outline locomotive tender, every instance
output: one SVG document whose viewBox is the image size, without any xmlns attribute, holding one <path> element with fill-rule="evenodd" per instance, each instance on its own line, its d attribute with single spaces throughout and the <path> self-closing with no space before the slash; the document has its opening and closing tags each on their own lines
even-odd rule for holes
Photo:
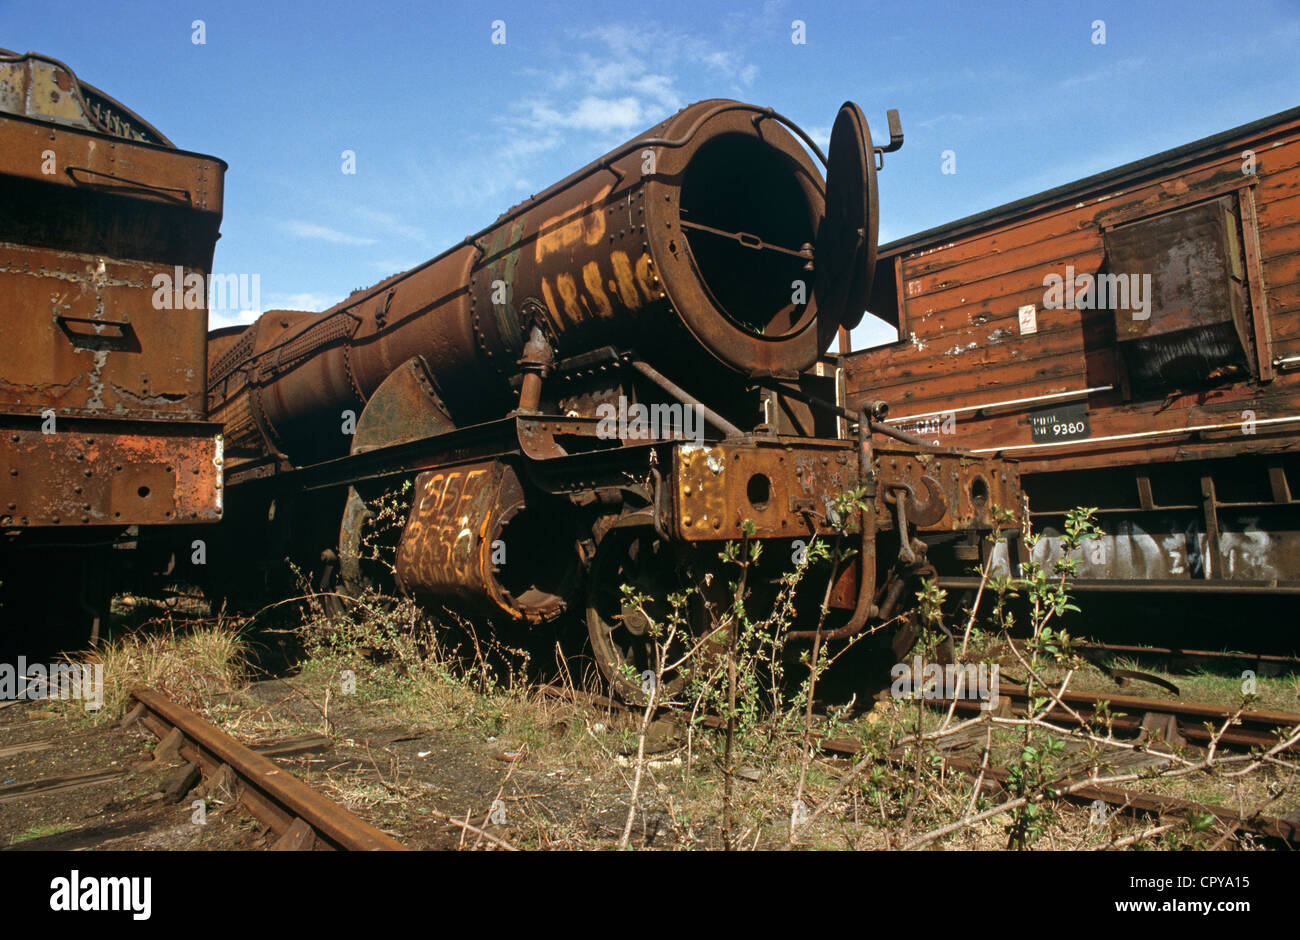
<svg viewBox="0 0 1300 940">
<path fill-rule="evenodd" d="M 221 428 L 207 421 L 205 397 L 207 313 L 205 291 L 197 291 L 177 310 L 154 304 L 159 277 L 206 285 L 221 218 L 225 164 L 216 158 L 180 150 L 144 120 L 49 57 L 0 51 L 0 361 L 0 656 L 79 645 L 94 637 L 107 615 L 110 594 L 126 573 L 164 571 L 171 560 L 165 533 L 178 527 L 218 521 L 222 512 Z"/>
</svg>

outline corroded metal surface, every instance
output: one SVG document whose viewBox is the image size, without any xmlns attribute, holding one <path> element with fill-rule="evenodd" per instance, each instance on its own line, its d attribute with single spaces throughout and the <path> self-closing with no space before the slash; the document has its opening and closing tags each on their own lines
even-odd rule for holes
<svg viewBox="0 0 1300 940">
<path fill-rule="evenodd" d="M 828 534 L 834 531 L 828 520 L 838 498 L 859 486 L 858 460 L 850 446 L 765 446 L 720 444 L 716 446 L 681 445 L 675 450 L 672 476 L 675 526 L 678 536 L 687 540 L 734 539 L 742 536 L 746 521 L 753 522 L 753 536 L 761 538 L 806 536 L 812 531 Z M 856 513 L 847 514 L 846 523 L 856 531 Z"/>
<path fill-rule="evenodd" d="M 843 512 L 843 531 L 857 532 L 857 512 L 836 507 L 839 498 L 864 486 L 858 458 L 849 444 L 839 442 L 760 442 L 706 446 L 681 445 L 675 449 L 672 482 L 674 522 L 678 536 L 686 540 L 734 539 L 743 536 L 747 521 L 753 524 L 752 534 L 760 539 L 834 533 L 833 516 Z M 919 534 L 994 527 L 994 508 L 1006 510 L 1013 521 L 1020 518 L 1020 485 L 1014 464 L 960 454 L 928 452 L 892 445 L 874 448 L 873 499 L 881 531 L 893 529 L 891 504 L 902 498 L 910 527 Z"/>
<path fill-rule="evenodd" d="M 565 609 L 568 594 L 575 585 L 577 559 L 572 543 L 564 544 L 566 527 L 562 521 L 541 519 L 531 525 L 518 523 L 530 510 L 523 485 L 512 468 L 502 461 L 488 461 L 422 473 L 416 478 L 414 502 L 398 548 L 396 563 L 397 582 L 407 591 L 439 598 L 455 598 L 518 619 L 537 621 L 553 618 Z M 505 533 L 513 522 L 519 534 Z"/>
<path fill-rule="evenodd" d="M 997 528 L 996 510 L 1007 513 L 1007 527 L 1018 527 L 1022 516 L 1022 498 L 1018 468 L 1015 463 L 995 458 L 977 457 L 964 453 L 933 453 L 906 448 L 892 444 L 876 448 L 878 486 L 881 492 L 880 499 L 890 502 L 889 493 L 904 496 L 908 520 L 919 533 Z"/>
<path fill-rule="evenodd" d="M 1108 586 L 1277 590 L 1278 585 L 1300 586 L 1295 550 L 1300 533 L 1300 453 L 1300 264 L 1300 109 L 1295 109 L 883 247 L 871 312 L 899 323 L 899 342 L 843 357 L 850 402 L 885 397 L 893 407 L 888 421 L 939 443 L 1018 459 L 1035 529 L 1045 533 L 1032 558 L 1050 564 L 1057 556 L 1064 513 L 1077 506 L 1097 507 L 1105 534 L 1079 553 L 1081 580 Z"/>
<path fill-rule="evenodd" d="M 0 432 L 0 528 L 158 525 L 219 520 L 223 512 L 222 441 L 218 425 L 132 425 L 127 429 L 81 422 L 77 426 L 47 434 L 31 424 L 5 426 Z"/>
<path fill-rule="evenodd" d="M 137 718 L 161 740 L 177 730 L 182 737 L 176 751 L 186 760 L 198 762 L 203 774 L 211 780 L 228 773 L 233 784 L 231 795 L 282 840 L 296 827 L 309 826 L 310 836 L 292 847 L 357 851 L 402 851 L 405 846 L 313 789 L 260 754 L 254 752 L 191 711 L 180 706 L 153 689 L 138 688 L 131 695 L 144 711 Z"/>
<path fill-rule="evenodd" d="M 696 543 L 742 537 L 793 541 L 813 535 L 849 534 L 858 560 L 837 574 L 827 602 L 843 613 L 828 636 L 851 635 L 898 602 L 904 584 L 926 569 L 927 537 L 994 528 L 992 508 L 1021 509 L 1015 473 L 999 460 L 941 451 L 879 423 L 885 408 L 846 411 L 841 379 L 823 352 L 843 324 L 855 322 L 869 292 L 876 233 L 875 156 L 902 143 L 895 118 L 889 148 L 874 148 L 859 109 L 847 104 L 832 136 L 832 207 L 827 207 L 822 178 L 798 140 L 807 136 L 772 111 L 734 102 L 705 100 L 683 111 L 501 216 L 494 224 L 429 262 L 363 290 L 322 314 L 272 310 L 243 332 L 221 331 L 210 338 L 208 399 L 211 416 L 223 424 L 240 481 L 313 493 L 348 485 L 338 556 L 345 586 L 363 581 L 362 548 L 380 492 L 412 480 L 413 502 L 395 552 L 398 585 L 434 603 L 458 604 L 517 620 L 544 621 L 566 609 L 584 571 L 591 591 L 609 590 L 593 561 L 614 536 L 670 561 L 693 565 L 717 552 Z M 898 570 L 878 583 L 877 561 Z M 890 546 L 877 553 L 879 532 Z"/>
<path fill-rule="evenodd" d="M 110 135 L 171 147 L 171 142 L 134 112 L 89 84 L 79 80 L 66 65 L 52 58 L 31 52 L 21 54 L 0 48 L 0 111 L 60 124 L 72 125 Z"/>
<path fill-rule="evenodd" d="M 49 527 L 160 525 L 216 520 L 223 514 L 221 427 L 206 424 L 206 332 L 209 271 L 220 222 L 224 163 L 214 158 L 180 151 L 140 117 L 77 78 L 55 59 L 0 51 L 0 261 L 0 293 L 5 342 L 0 346 L 0 524 L 9 530 Z"/>
<path fill-rule="evenodd" d="M 152 277 L 161 270 L 157 265 L 115 260 L 100 255 L 0 244 L 0 294 L 8 304 L 4 316 L 5 343 L 0 344 L 0 413 L 38 415 L 51 408 L 58 417 L 192 421 L 205 417 L 204 386 L 206 304 L 198 309 L 154 309 Z"/>
</svg>

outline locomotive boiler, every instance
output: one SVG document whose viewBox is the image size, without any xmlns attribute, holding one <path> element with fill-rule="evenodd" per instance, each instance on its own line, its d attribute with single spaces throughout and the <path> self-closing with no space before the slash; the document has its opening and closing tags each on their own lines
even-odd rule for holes
<svg viewBox="0 0 1300 940">
<path fill-rule="evenodd" d="M 355 592 L 373 575 L 365 546 L 383 515 L 379 503 L 406 483 L 409 502 L 390 566 L 400 588 L 432 602 L 536 626 L 572 610 L 583 614 L 599 668 L 620 695 L 636 697 L 626 674 L 654 667 L 654 643 L 643 615 L 625 607 L 619 587 L 630 584 L 652 598 L 648 613 L 662 613 L 668 593 L 688 592 L 694 629 L 704 629 L 720 542 L 747 538 L 768 544 L 767 560 L 786 563 L 814 537 L 848 539 L 857 550 L 853 560 L 825 573 L 805 611 L 815 620 L 824 600 L 826 636 L 846 638 L 901 607 L 907 586 L 932 569 L 929 547 L 944 543 L 968 558 L 1005 509 L 1018 519 L 1021 501 L 1015 464 L 931 445 L 883 424 L 882 402 L 849 411 L 837 362 L 823 354 L 839 329 L 855 326 L 867 304 L 876 252 L 876 162 L 903 143 L 895 112 L 890 113 L 891 142 L 876 147 L 860 108 L 848 102 L 836 117 L 826 157 L 806 134 L 771 108 L 711 99 L 692 105 L 528 200 L 432 260 L 352 295 L 326 312 L 269 311 L 248 327 L 217 331 L 209 339 L 208 408 L 224 430 L 228 511 L 206 575 L 225 577 L 228 592 L 282 575 L 285 560 L 313 571 L 319 585 Z"/>
</svg>

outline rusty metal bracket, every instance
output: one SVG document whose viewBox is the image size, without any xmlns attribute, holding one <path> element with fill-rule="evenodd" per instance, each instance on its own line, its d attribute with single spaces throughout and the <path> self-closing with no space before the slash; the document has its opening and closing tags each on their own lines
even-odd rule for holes
<svg viewBox="0 0 1300 940">
<path fill-rule="evenodd" d="M 899 498 L 892 492 L 886 494 L 885 501 L 893 504 L 899 539 L 899 561 L 909 566 L 916 564 L 916 554 L 912 547 L 908 527 L 906 511 L 907 498 Z"/>
<path fill-rule="evenodd" d="M 625 360 L 639 373 L 657 385 L 663 390 L 685 405 L 698 408 L 705 418 L 729 438 L 744 437 L 744 432 L 738 427 L 701 402 L 652 366 L 640 359 L 630 358 Z"/>
<path fill-rule="evenodd" d="M 123 313 L 119 320 L 100 320 L 63 314 L 55 314 L 55 321 L 71 345 L 77 348 L 88 349 L 103 349 L 119 351 L 139 351 L 140 343 L 128 315 Z M 96 328 L 106 328 L 116 331 L 111 333 L 85 332 L 73 328 L 74 325 Z"/>
<path fill-rule="evenodd" d="M 889 144 L 882 146 L 872 146 L 877 162 L 877 170 L 883 170 L 883 154 L 897 151 L 903 146 L 904 138 L 898 109 L 887 109 L 887 118 L 890 134 Z"/>
<path fill-rule="evenodd" d="M 944 499 L 940 485 L 933 477 L 927 474 L 922 476 L 921 480 L 926 489 L 926 498 L 923 502 L 918 499 L 914 487 L 909 483 L 902 481 L 890 481 L 887 485 L 891 492 L 885 496 L 887 502 L 894 502 L 896 498 L 892 491 L 901 490 L 906 492 L 907 512 L 913 523 L 918 526 L 932 525 L 940 521 L 947 512 L 947 505 Z"/>
<path fill-rule="evenodd" d="M 650 467 L 650 474 L 654 485 L 652 508 L 653 527 L 657 535 L 667 543 L 672 540 L 664 523 L 663 495 L 664 487 L 661 471 L 656 467 Z"/>
</svg>

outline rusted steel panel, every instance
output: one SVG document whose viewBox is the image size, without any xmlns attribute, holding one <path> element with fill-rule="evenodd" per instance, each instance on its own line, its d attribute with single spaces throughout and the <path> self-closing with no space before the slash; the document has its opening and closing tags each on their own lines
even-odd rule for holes
<svg viewBox="0 0 1300 940">
<path fill-rule="evenodd" d="M 112 137 L 101 133 L 61 124 L 52 139 L 48 123 L 6 114 L 0 116 L 0 134 L 7 146 L 0 153 L 0 175 L 79 192 L 107 195 L 219 214 L 222 209 L 223 181 L 226 164 L 218 158 L 148 143 Z"/>
<path fill-rule="evenodd" d="M 675 535 L 687 541 L 734 539 L 742 537 L 749 522 L 755 538 L 786 538 L 833 534 L 838 498 L 864 486 L 856 451 L 850 443 L 756 442 L 744 444 L 680 445 L 675 449 L 671 481 Z M 894 500 L 905 500 L 908 524 L 918 533 L 955 532 L 995 526 L 994 508 L 1006 510 L 1014 520 L 1020 517 L 1019 473 L 1013 463 L 959 454 L 932 453 L 890 444 L 874 448 L 873 470 L 877 524 L 882 531 L 895 528 Z M 857 512 L 850 509 L 843 519 L 845 532 L 857 532 Z"/>
<path fill-rule="evenodd" d="M 222 471 L 222 439 L 218 425 L 171 425 L 129 426 L 103 424 L 92 428 L 88 421 L 45 434 L 35 421 L 16 425 L 7 422 L 0 433 L 0 528 L 154 525 L 214 521 L 221 517 L 223 502 Z"/>
<path fill-rule="evenodd" d="M 9 209 L 0 220 L 0 241 L 102 253 L 111 256 L 209 268 L 222 210 L 224 163 L 214 158 L 117 139 L 64 126 L 52 135 L 46 124 L 0 114 L 0 189 Z"/>
<path fill-rule="evenodd" d="M 539 520 L 525 497 L 525 490 L 515 470 L 503 461 L 490 460 L 423 472 L 416 478 L 413 505 L 398 546 L 395 566 L 398 583 L 405 591 L 441 599 L 455 598 L 490 613 L 533 622 L 548 621 L 564 611 L 577 579 L 577 557 L 564 520 Z"/>
<path fill-rule="evenodd" d="M 1097 181 L 1086 197 L 1069 192 L 950 238 L 936 232 L 932 244 L 892 249 L 884 257 L 901 257 L 907 310 L 903 319 L 912 342 L 849 355 L 845 362 L 850 399 L 883 398 L 894 404 L 891 420 L 910 428 L 925 412 L 955 412 L 941 443 L 993 452 L 1002 446 L 1023 459 L 1025 473 L 1045 468 L 1060 455 L 1101 464 L 1145 460 L 1177 450 L 1194 455 L 1215 447 L 1204 439 L 1211 425 L 1225 426 L 1219 449 L 1257 450 L 1288 429 L 1285 419 L 1300 414 L 1300 392 L 1285 373 L 1267 388 L 1207 374 L 1216 385 L 1210 398 L 1196 389 L 1163 388 L 1150 396 L 1128 387 L 1133 363 L 1123 363 L 1112 310 L 1044 309 L 1045 276 L 1072 266 L 1081 274 L 1103 271 L 1107 227 L 1177 206 L 1173 219 L 1207 209 L 1189 209 L 1202 192 L 1224 201 L 1249 188 L 1258 207 L 1261 281 L 1250 285 L 1258 297 L 1266 286 L 1267 322 L 1262 324 L 1240 309 L 1234 320 L 1231 296 L 1205 315 L 1230 326 L 1225 341 L 1239 342 L 1242 363 L 1257 363 L 1256 339 L 1271 340 L 1280 354 L 1300 329 L 1289 292 L 1297 274 L 1293 253 L 1272 250 L 1277 225 L 1294 232 L 1296 218 L 1275 212 L 1300 185 L 1300 123 L 1292 116 L 1272 127 L 1257 127 L 1245 139 L 1224 139 L 1210 152 L 1186 155 L 1174 170 L 1148 169 L 1145 178 L 1111 190 Z M 1091 440 L 1033 448 L 1031 412 L 1052 406 L 1059 395 L 1087 404 L 1091 414 Z M 1018 313 L 1024 304 L 1034 304 L 1035 332 L 1022 334 Z M 1241 174 L 1242 150 L 1253 144 L 1257 162 L 1254 178 Z M 1229 433 L 1251 416 L 1264 419 L 1255 436 Z M 1136 264 L 1112 255 L 1109 270 Z M 1138 325 L 1150 331 L 1162 319 L 1155 315 Z M 1116 244 L 1125 228 L 1116 228 L 1109 235 Z"/>
<path fill-rule="evenodd" d="M 736 539 L 742 537 L 746 520 L 754 523 L 754 537 L 763 538 L 808 536 L 813 531 L 826 535 L 835 531 L 827 522 L 839 497 L 860 486 L 857 455 L 849 445 L 836 447 L 737 445 L 706 446 L 685 444 L 675 447 L 672 480 L 676 534 L 684 540 Z M 845 522 L 856 532 L 856 513 L 851 513 Z"/>
<path fill-rule="evenodd" d="M 97 255 L 0 244 L 0 295 L 6 298 L 3 326 L 6 342 L 0 345 L 0 412 L 35 415 L 52 408 L 58 416 L 194 421 L 204 419 L 206 300 L 196 309 L 155 309 L 151 282 L 156 273 L 174 279 L 177 270 L 139 262 L 115 260 Z M 201 275 L 206 272 L 181 269 L 183 275 Z"/>
<path fill-rule="evenodd" d="M 444 470 L 426 472 L 416 477 L 414 502 L 402 536 L 396 562 L 398 582 L 406 590 L 476 601 L 488 596 L 500 610 L 517 618 L 521 615 L 501 597 L 491 573 L 491 543 L 494 533 L 493 516 L 500 502 L 507 469 L 502 462 L 490 461 Z M 521 497 L 517 478 L 511 477 L 510 485 L 516 498 Z"/>
<path fill-rule="evenodd" d="M 207 281 L 221 216 L 224 163 L 212 157 L 180 151 L 144 120 L 47 57 L 0 52 L 0 295 L 5 301 L 0 320 L 5 341 L 0 347 L 0 513 L 5 528 L 153 525 L 217 520 L 222 515 L 222 440 L 219 426 L 205 424 Z"/>
<path fill-rule="evenodd" d="M 110 135 L 169 147 L 174 146 L 159 131 L 125 106 L 93 86 L 79 80 L 66 65 L 55 59 L 31 52 L 21 54 L 0 48 L 0 111 L 65 125 L 73 125 Z"/>
<path fill-rule="evenodd" d="M 1011 525 L 1016 525 L 1022 514 L 1019 468 L 1014 462 L 962 454 L 932 453 L 889 445 L 876 448 L 877 466 L 876 474 L 880 493 L 877 499 L 882 528 L 892 528 L 886 511 L 900 489 L 907 494 L 907 520 L 919 532 L 958 532 L 999 527 L 995 511 L 1007 512 Z"/>
<path fill-rule="evenodd" d="M 1245 321 L 1247 281 L 1235 197 L 1220 198 L 1128 224 L 1107 233 L 1108 268 L 1116 273 L 1109 281 L 1125 294 L 1116 300 L 1114 312 L 1116 337 L 1125 353 L 1132 380 L 1194 382 L 1210 376 L 1249 375 L 1248 362 L 1254 361 L 1254 344 Z M 1146 279 L 1152 295 L 1144 298 L 1146 310 L 1135 310 L 1129 287 L 1143 285 L 1143 280 L 1133 281 L 1131 275 Z"/>
</svg>

